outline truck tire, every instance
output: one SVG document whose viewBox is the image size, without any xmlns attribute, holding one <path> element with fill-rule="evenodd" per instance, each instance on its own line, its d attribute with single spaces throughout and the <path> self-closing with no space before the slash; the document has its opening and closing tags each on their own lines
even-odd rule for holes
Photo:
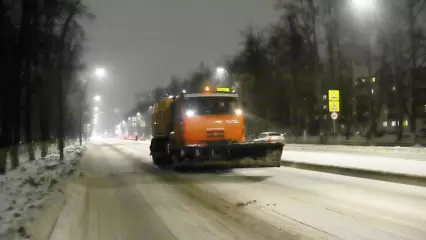
<svg viewBox="0 0 426 240">
<path fill-rule="evenodd" d="M 157 157 L 159 156 L 155 157 L 154 156 L 152 157 L 153 161 L 154 165 L 155 165 L 161 168 L 166 167 L 168 165 L 167 162 L 167 158 L 165 157 Z"/>
<path fill-rule="evenodd" d="M 153 138 L 151 141 L 150 151 L 151 151 L 152 158 L 154 165 L 158 166 L 159 167 L 163 167 L 167 166 L 167 158 L 164 144 L 165 142 L 163 138 Z"/>
<path fill-rule="evenodd" d="M 171 164 L 173 169 L 178 171 L 178 170 L 182 168 L 182 167 L 179 163 L 179 157 L 177 153 L 175 152 L 176 153 L 172 153 L 171 158 Z"/>
</svg>

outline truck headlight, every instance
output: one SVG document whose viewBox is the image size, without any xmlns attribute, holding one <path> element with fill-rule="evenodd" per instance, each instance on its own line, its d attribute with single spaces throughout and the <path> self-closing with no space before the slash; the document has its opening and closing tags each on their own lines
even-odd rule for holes
<svg viewBox="0 0 426 240">
<path fill-rule="evenodd" d="M 195 115 L 195 111 L 193 110 L 187 110 L 186 112 L 186 116 L 191 117 Z"/>
<path fill-rule="evenodd" d="M 242 115 L 243 111 L 240 109 L 236 109 L 235 112 L 236 115 Z"/>
</svg>

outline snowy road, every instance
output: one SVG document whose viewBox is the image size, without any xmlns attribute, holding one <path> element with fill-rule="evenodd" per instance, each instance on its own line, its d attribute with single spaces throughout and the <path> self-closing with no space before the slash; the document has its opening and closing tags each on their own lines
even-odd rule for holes
<svg viewBox="0 0 426 240">
<path fill-rule="evenodd" d="M 287 168 L 239 170 L 223 173 L 174 173 L 160 170 L 151 164 L 148 145 L 132 142 L 120 141 L 92 142 L 82 161 L 81 166 L 85 173 L 85 177 L 69 183 L 66 189 L 66 201 L 52 234 L 51 240 L 79 239 L 84 240 L 135 239 L 310 239 L 426 239 L 426 188 L 327 174 Z"/>
</svg>

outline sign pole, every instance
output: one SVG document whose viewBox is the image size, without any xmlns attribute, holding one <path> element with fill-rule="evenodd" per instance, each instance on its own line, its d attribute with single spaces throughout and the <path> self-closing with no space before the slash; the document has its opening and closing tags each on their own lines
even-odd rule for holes
<svg viewBox="0 0 426 240">
<path fill-rule="evenodd" d="M 329 110 L 330 114 L 331 112 L 331 116 L 333 127 L 333 134 L 335 137 L 336 133 L 336 121 L 339 115 L 338 114 L 340 111 L 340 91 L 338 90 L 329 90 L 328 92 Z"/>
<path fill-rule="evenodd" d="M 333 119 L 332 122 L 333 120 L 333 134 L 335 137 L 336 133 L 336 120 Z"/>
</svg>

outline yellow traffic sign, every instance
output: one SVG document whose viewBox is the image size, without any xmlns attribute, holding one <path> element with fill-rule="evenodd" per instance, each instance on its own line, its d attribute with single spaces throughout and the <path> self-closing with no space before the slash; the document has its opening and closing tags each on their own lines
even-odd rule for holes
<svg viewBox="0 0 426 240">
<path fill-rule="evenodd" d="M 328 93 L 328 100 L 331 101 L 339 101 L 340 99 L 340 91 L 338 90 L 329 90 Z"/>
<path fill-rule="evenodd" d="M 340 112 L 340 102 L 338 101 L 329 101 L 329 112 Z"/>
</svg>

